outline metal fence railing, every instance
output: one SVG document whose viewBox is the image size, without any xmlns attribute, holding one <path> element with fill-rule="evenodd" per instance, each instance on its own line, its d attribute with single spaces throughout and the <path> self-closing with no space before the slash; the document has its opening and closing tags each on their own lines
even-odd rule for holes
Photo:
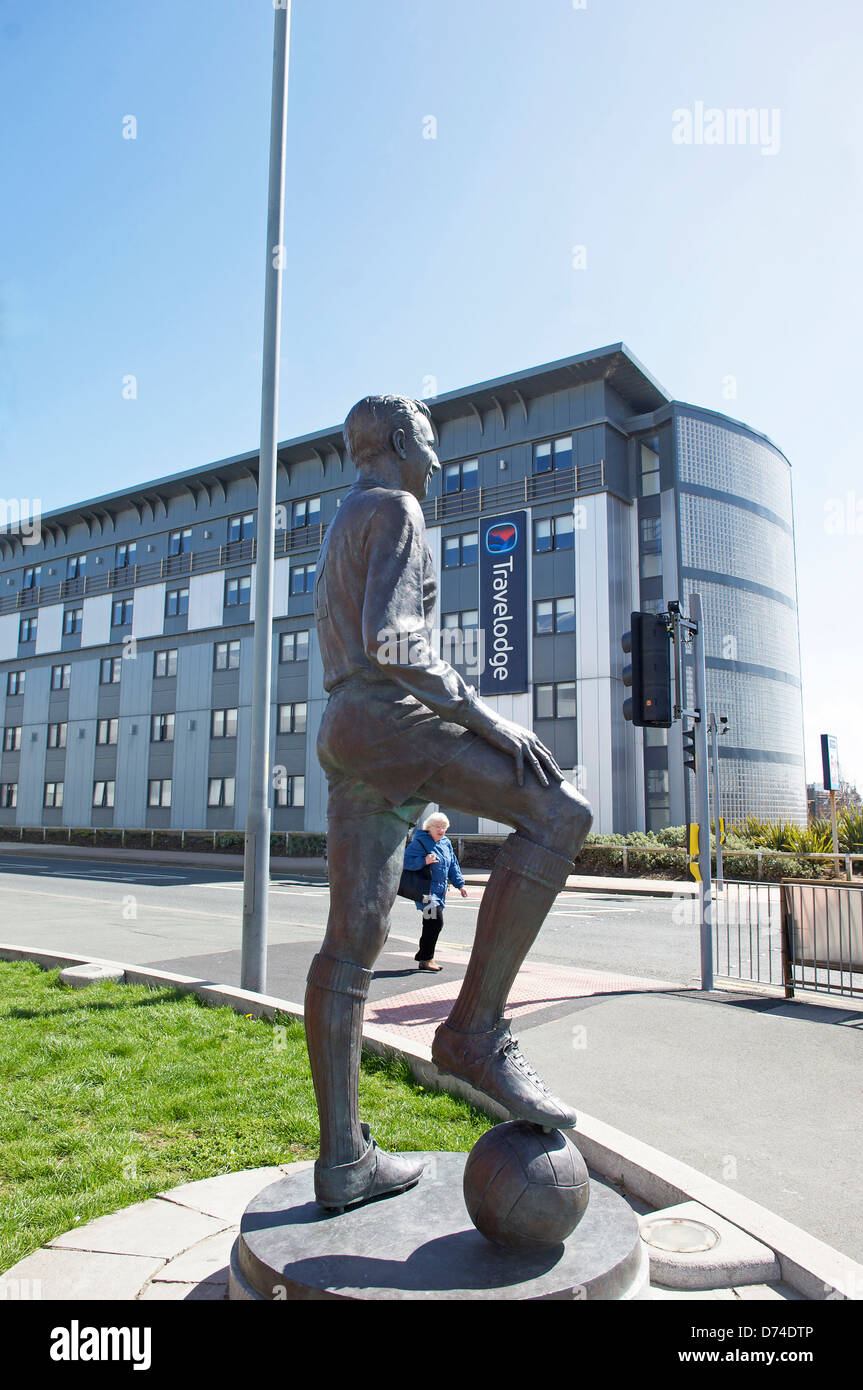
<svg viewBox="0 0 863 1390">
<path fill-rule="evenodd" d="M 716 977 L 742 982 L 781 987 L 786 985 L 786 976 L 781 885 L 761 882 L 739 881 L 725 883 L 722 889 L 714 888 L 713 909 L 714 966 Z"/>
<path fill-rule="evenodd" d="M 863 998 L 863 888 L 842 884 L 791 883 L 782 884 L 783 937 L 786 943 L 786 992 L 792 994 L 799 989 Z"/>
<path fill-rule="evenodd" d="M 716 977 L 743 983 L 781 987 L 789 998 L 799 990 L 863 998 L 863 887 L 842 883 L 789 882 L 778 884 L 751 882 L 727 882 L 721 890 L 714 889 L 713 912 L 714 960 Z"/>
</svg>

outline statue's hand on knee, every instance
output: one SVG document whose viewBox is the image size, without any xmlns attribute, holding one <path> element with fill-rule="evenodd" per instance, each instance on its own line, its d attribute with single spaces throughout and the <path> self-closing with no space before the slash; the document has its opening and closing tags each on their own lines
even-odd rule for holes
<svg viewBox="0 0 863 1390">
<path fill-rule="evenodd" d="M 483 718 L 482 726 L 469 726 L 488 743 L 512 757 L 515 763 L 517 784 L 524 786 L 525 762 L 530 767 L 541 784 L 548 787 L 550 780 L 558 784 L 564 781 L 564 775 L 551 752 L 533 732 L 515 723 L 495 715 L 489 710 L 490 718 Z"/>
</svg>

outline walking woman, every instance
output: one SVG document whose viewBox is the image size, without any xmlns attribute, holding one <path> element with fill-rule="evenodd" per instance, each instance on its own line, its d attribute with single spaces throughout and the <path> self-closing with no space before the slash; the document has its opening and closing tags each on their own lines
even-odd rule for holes
<svg viewBox="0 0 863 1390">
<path fill-rule="evenodd" d="M 404 868 L 416 870 L 426 865 L 431 866 L 430 900 L 425 903 L 417 901 L 417 908 L 423 912 L 422 932 L 416 959 L 420 970 L 436 972 L 443 968 L 434 960 L 435 947 L 443 925 L 443 913 L 448 885 L 451 884 L 459 890 L 462 897 L 468 897 L 465 882 L 452 845 L 446 834 L 449 824 L 448 818 L 439 812 L 426 818 L 421 830 L 417 830 L 405 851 Z"/>
</svg>

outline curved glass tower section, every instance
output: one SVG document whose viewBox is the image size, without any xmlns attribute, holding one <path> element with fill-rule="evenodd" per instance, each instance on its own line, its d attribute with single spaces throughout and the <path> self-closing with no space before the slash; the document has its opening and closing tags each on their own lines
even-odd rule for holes
<svg viewBox="0 0 863 1390">
<path fill-rule="evenodd" d="M 763 437 L 726 417 L 690 406 L 674 404 L 681 598 L 697 590 L 702 598 L 705 621 L 708 709 L 729 719 L 729 732 L 720 742 L 720 777 L 722 808 L 727 823 L 749 815 L 806 824 L 806 805 L 796 577 L 790 466 L 779 450 Z"/>
</svg>

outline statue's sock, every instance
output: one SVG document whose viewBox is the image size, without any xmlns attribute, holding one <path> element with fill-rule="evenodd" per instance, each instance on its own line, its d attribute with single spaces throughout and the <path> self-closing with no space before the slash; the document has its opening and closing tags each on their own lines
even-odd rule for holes
<svg viewBox="0 0 863 1390">
<path fill-rule="evenodd" d="M 484 892 L 478 917 L 474 945 L 460 992 L 448 1021 L 450 1027 L 461 1032 L 477 1033 L 489 1031 L 504 1014 L 508 997 L 516 976 L 546 916 L 572 868 L 572 861 L 530 840 L 518 832 L 508 837 L 499 854 Z"/>
<path fill-rule="evenodd" d="M 307 1043 L 320 1120 L 320 1162 L 327 1166 L 347 1164 L 360 1158 L 367 1147 L 359 1117 L 358 1087 L 361 1055 L 364 1008 L 372 976 L 371 970 L 319 953 L 314 957 L 308 974 L 305 1001 L 305 1023 Z"/>
</svg>

